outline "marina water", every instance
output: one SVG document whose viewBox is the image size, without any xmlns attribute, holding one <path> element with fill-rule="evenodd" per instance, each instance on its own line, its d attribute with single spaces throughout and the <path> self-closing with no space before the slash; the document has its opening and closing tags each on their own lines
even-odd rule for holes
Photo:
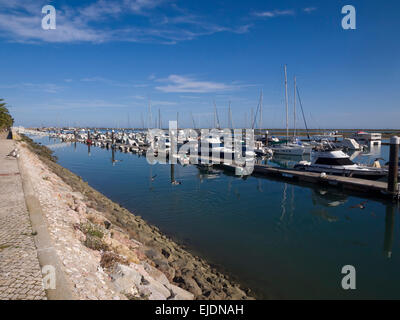
<svg viewBox="0 0 400 320">
<path fill-rule="evenodd" d="M 365 199 L 356 195 L 342 193 L 339 189 L 292 183 L 263 177 L 253 177 L 241 178 L 222 171 L 209 174 L 200 172 L 196 166 L 169 165 L 149 165 L 145 157 L 116 151 L 113 164 L 111 150 L 87 146 L 83 144 L 63 143 L 57 140 L 33 137 L 35 141 L 49 146 L 54 151 L 59 163 L 81 177 L 97 190 L 157 227 L 178 242 L 186 245 L 189 251 L 204 258 L 210 263 L 216 265 L 253 291 L 258 298 L 291 299 L 367 299 L 400 298 L 400 230 L 399 209 L 389 202 L 376 199 Z M 353 265 L 356 269 L 356 290 L 345 290 L 341 288 L 342 268 L 346 265 Z M 364 155 L 356 155 L 355 162 L 370 163 L 379 156 L 388 159 L 388 147 L 383 146 Z M 297 159 L 277 158 L 268 163 L 279 166 L 292 166 Z M 181 185 L 171 185 L 171 173 Z M 365 208 L 359 208 L 362 202 Z"/>
</svg>

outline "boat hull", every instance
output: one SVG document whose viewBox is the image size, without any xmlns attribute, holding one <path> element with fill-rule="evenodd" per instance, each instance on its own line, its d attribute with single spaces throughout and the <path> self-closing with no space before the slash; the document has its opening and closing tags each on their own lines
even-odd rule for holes
<svg viewBox="0 0 400 320">
<path fill-rule="evenodd" d="M 387 177 L 387 172 L 383 171 L 373 171 L 361 170 L 341 169 L 317 167 L 307 165 L 303 165 L 299 164 L 294 167 L 296 170 L 300 170 L 309 172 L 320 173 L 325 173 L 329 175 L 333 175 L 350 177 L 371 180 L 378 180 L 382 178 Z"/>
</svg>

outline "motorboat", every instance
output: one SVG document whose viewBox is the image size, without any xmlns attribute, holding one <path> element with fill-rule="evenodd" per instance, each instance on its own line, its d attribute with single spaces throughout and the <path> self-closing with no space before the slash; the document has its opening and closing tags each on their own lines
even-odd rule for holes
<svg viewBox="0 0 400 320">
<path fill-rule="evenodd" d="M 387 176 L 388 172 L 386 169 L 370 167 L 365 165 L 361 165 L 354 163 L 346 153 L 340 148 L 328 147 L 324 147 L 318 148 L 313 150 L 311 156 L 311 162 L 305 161 L 301 161 L 293 167 L 298 170 L 303 170 L 311 172 L 324 173 L 328 174 L 373 180 L 377 180 Z"/>
</svg>

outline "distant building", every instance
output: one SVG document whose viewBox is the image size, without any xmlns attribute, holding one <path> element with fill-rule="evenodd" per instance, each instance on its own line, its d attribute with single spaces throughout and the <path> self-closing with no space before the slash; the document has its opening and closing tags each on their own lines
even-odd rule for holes
<svg viewBox="0 0 400 320">
<path fill-rule="evenodd" d="M 362 131 L 356 132 L 358 133 L 353 134 L 352 138 L 356 140 L 359 143 L 365 145 L 377 146 L 381 145 L 382 134 L 380 133 L 370 133 Z"/>
</svg>

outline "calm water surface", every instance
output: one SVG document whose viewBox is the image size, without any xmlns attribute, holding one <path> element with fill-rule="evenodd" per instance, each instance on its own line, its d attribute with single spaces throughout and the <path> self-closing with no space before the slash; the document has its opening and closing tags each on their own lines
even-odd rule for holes
<svg viewBox="0 0 400 320">
<path fill-rule="evenodd" d="M 335 189 L 316 188 L 311 185 L 292 184 L 265 178 L 250 177 L 243 179 L 220 172 L 212 175 L 202 175 L 195 166 L 174 166 L 175 179 L 183 184 L 176 186 L 171 185 L 171 167 L 167 165 L 149 165 L 144 157 L 116 152 L 115 159 L 120 160 L 112 165 L 112 154 L 110 150 L 92 147 L 89 154 L 87 146 L 82 144 L 61 144 L 48 138 L 34 138 L 38 142 L 52 146 L 60 164 L 80 176 L 96 189 L 156 226 L 175 239 L 188 245 L 191 251 L 222 267 L 263 298 L 293 299 L 338 298 L 400 298 L 400 265 L 399 210 L 388 203 L 377 200 L 368 200 L 365 209 L 352 208 L 366 199 L 344 194 Z M 354 265 L 357 272 L 357 289 L 351 292 L 341 289 L 341 270 L 344 265 Z M 388 148 L 383 146 L 366 154 L 355 157 L 356 162 L 370 163 L 381 154 L 387 160 Z M 275 165 L 292 166 L 297 159 L 278 159 L 273 160 Z"/>
</svg>

